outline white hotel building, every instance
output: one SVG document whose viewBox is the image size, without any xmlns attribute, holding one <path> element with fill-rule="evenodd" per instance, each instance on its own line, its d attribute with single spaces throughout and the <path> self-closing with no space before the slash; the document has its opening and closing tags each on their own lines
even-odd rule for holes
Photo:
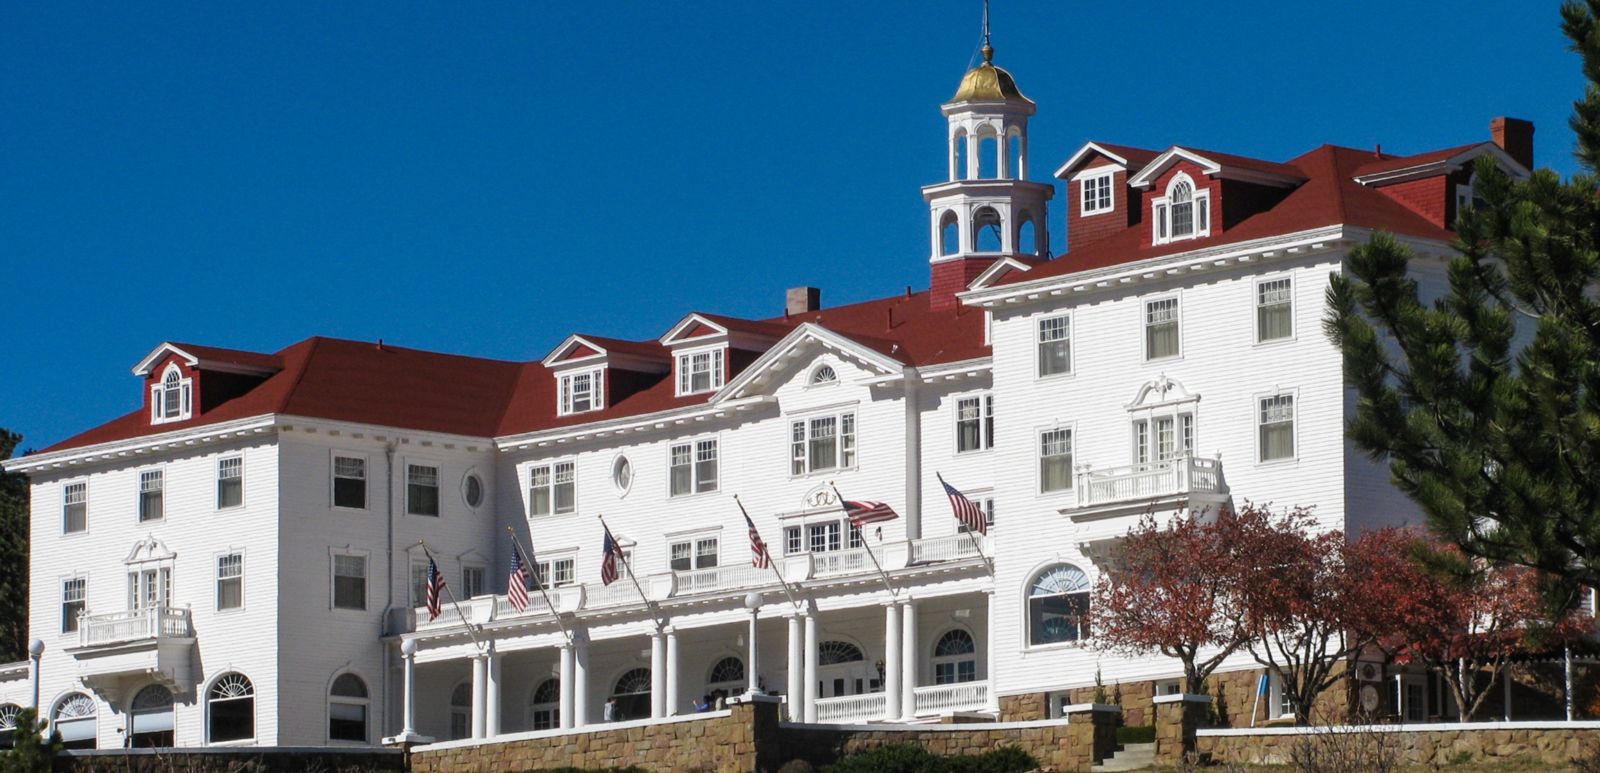
<svg viewBox="0 0 1600 773">
<path fill-rule="evenodd" d="M 1051 184 L 1032 181 L 1028 122 L 1036 107 L 987 56 L 945 106 L 949 179 L 926 187 L 931 289 L 828 309 L 809 287 L 790 292 L 784 314 L 760 321 L 689 312 L 651 341 L 572 335 L 541 360 L 513 363 L 316 337 L 269 354 L 163 342 L 135 366 L 141 408 L 6 466 L 32 479 L 31 633 L 43 646 L 36 662 L 0 666 L 0 722 L 35 701 L 73 747 L 374 744 L 405 729 L 403 683 L 415 677 L 415 733 L 444 740 L 592 724 L 615 718 L 684 714 L 712 690 L 782 693 L 791 717 L 822 722 L 930 718 L 952 711 L 1024 714 L 1096 679 L 1128 685 L 1178 677 L 1175 661 L 1098 654 L 1079 620 L 1107 545 L 1145 513 L 1244 501 L 1313 505 L 1324 527 L 1353 529 L 1409 517 L 1413 510 L 1341 432 L 1354 403 L 1341 381 L 1341 355 L 1321 332 L 1325 288 L 1351 248 L 1381 229 L 1435 258 L 1449 253 L 1457 202 L 1470 199 L 1471 160 L 1487 153 L 1518 175 L 1532 165 L 1532 125 L 1497 119 L 1493 140 L 1408 157 L 1324 145 L 1281 164 L 1180 146 L 1155 151 L 1089 142 L 1060 164 L 1069 252 L 1048 258 Z M 512 530 L 533 551 L 547 592 L 519 613 L 505 599 Z M 983 538 L 960 533 L 936 474 L 986 506 L 994 525 Z M 901 517 L 863 534 L 850 530 L 831 486 L 849 498 L 886 501 Z M 426 542 L 459 603 L 431 622 L 421 606 Z M 632 580 L 601 585 L 601 513 L 631 557 Z M 740 502 L 773 550 L 775 570 L 753 568 Z"/>
</svg>

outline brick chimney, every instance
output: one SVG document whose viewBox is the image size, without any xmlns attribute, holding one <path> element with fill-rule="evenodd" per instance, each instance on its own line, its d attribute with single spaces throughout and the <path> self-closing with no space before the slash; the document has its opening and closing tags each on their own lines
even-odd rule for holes
<svg viewBox="0 0 1600 773">
<path fill-rule="evenodd" d="M 820 289 L 813 287 L 799 287 L 787 289 L 785 315 L 795 315 L 818 311 L 820 307 Z"/>
<path fill-rule="evenodd" d="M 1491 131 L 1492 141 L 1516 161 L 1532 171 L 1534 162 L 1534 126 L 1530 121 L 1506 117 L 1496 117 L 1491 122 Z"/>
</svg>

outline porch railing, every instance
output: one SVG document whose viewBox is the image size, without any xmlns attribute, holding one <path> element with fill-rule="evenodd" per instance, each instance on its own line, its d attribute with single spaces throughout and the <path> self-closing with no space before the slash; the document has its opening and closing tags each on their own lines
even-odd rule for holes
<svg viewBox="0 0 1600 773">
<path fill-rule="evenodd" d="M 608 586 L 601 584 L 586 584 L 583 608 L 596 608 L 642 602 L 639 591 L 632 582 L 625 578 L 620 578 L 615 582 Z"/>
<path fill-rule="evenodd" d="M 79 646 L 88 646 L 145 639 L 168 638 L 179 638 L 192 636 L 191 615 L 189 609 L 160 605 L 136 610 L 84 616 L 80 619 L 79 634 Z"/>
<path fill-rule="evenodd" d="M 914 688 L 914 707 L 916 715 L 936 714 L 949 711 L 973 710 L 987 708 L 989 700 L 989 684 L 986 680 L 951 684 L 919 687 Z"/>
<path fill-rule="evenodd" d="M 872 564 L 865 548 L 813 553 L 813 573 L 819 576 L 872 571 Z"/>
<path fill-rule="evenodd" d="M 1188 456 L 1181 456 L 1170 460 L 1099 470 L 1083 470 L 1078 475 L 1078 494 L 1080 507 L 1187 493 L 1224 493 L 1226 489 L 1220 460 Z"/>
<path fill-rule="evenodd" d="M 975 557 L 979 555 L 973 536 L 963 533 L 955 535 L 928 538 L 912 541 L 910 547 L 910 563 L 927 563 L 948 561 Z"/>
<path fill-rule="evenodd" d="M 746 563 L 737 565 L 719 566 L 676 573 L 676 595 L 701 593 L 726 589 L 744 588 L 762 584 L 772 581 L 773 575 L 771 569 L 758 569 Z"/>
<path fill-rule="evenodd" d="M 879 692 L 856 695 L 816 699 L 817 720 L 821 722 L 846 722 L 854 720 L 882 719 L 887 709 L 886 693 Z"/>
</svg>

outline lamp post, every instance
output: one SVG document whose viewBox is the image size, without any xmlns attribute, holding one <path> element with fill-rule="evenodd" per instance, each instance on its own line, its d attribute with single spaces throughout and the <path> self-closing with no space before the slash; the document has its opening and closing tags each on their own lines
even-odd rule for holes
<svg viewBox="0 0 1600 773">
<path fill-rule="evenodd" d="M 31 708 L 38 712 L 41 688 L 41 661 L 45 646 L 44 642 L 39 639 L 33 639 L 30 643 L 28 649 L 30 657 Z"/>
</svg>

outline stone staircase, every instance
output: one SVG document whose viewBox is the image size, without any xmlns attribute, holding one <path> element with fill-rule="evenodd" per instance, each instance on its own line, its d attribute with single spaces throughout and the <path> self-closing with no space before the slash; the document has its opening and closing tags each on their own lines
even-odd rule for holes
<svg viewBox="0 0 1600 773">
<path fill-rule="evenodd" d="M 1100 764 L 1091 767 L 1090 771 L 1129 771 L 1138 770 L 1150 767 L 1154 764 L 1155 744 L 1151 743 L 1132 743 L 1122 745 L 1117 753 Z"/>
</svg>

